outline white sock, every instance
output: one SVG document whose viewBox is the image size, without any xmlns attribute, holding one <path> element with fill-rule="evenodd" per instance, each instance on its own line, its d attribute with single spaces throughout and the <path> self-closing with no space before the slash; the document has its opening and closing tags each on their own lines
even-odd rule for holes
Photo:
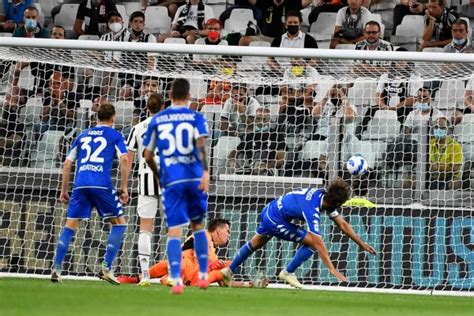
<svg viewBox="0 0 474 316">
<path fill-rule="evenodd" d="M 151 241 L 152 235 L 150 232 L 146 231 L 140 231 L 138 242 L 138 249 L 140 266 L 142 274 L 144 279 L 149 279 L 149 265 L 151 253 Z"/>
</svg>

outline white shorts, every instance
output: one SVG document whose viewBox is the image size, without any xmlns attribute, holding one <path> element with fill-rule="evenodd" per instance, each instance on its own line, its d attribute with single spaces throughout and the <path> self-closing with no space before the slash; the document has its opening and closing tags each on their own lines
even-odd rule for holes
<svg viewBox="0 0 474 316">
<path fill-rule="evenodd" d="M 140 217 L 143 218 L 155 218 L 159 205 L 159 200 L 158 196 L 153 196 L 139 195 L 138 198 L 137 212 Z"/>
</svg>

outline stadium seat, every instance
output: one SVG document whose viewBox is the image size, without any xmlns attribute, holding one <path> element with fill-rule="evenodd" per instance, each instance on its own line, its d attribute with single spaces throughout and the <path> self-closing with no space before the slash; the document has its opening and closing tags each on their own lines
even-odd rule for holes
<svg viewBox="0 0 474 316">
<path fill-rule="evenodd" d="M 78 9 L 79 5 L 80 4 L 67 3 L 63 3 L 65 4 L 62 4 L 59 12 L 54 18 L 54 23 L 62 26 L 67 30 L 73 30 L 73 27 Z"/>
<path fill-rule="evenodd" d="M 306 8 L 305 8 L 300 11 L 302 15 L 303 21 L 301 25 L 302 30 L 305 32 L 309 31 L 310 26 L 309 21 L 309 14 L 311 13 L 312 9 L 312 7 L 310 6 Z"/>
<path fill-rule="evenodd" d="M 249 46 L 266 47 L 270 47 L 271 45 L 271 43 L 266 41 L 254 41 L 250 42 Z"/>
<path fill-rule="evenodd" d="M 116 128 L 119 129 L 131 124 L 133 115 L 134 105 L 133 101 L 118 101 L 113 105 L 115 106 L 116 114 Z"/>
<path fill-rule="evenodd" d="M 417 37 L 421 37 L 423 36 L 424 26 L 424 16 L 416 15 L 406 15 L 403 19 L 401 24 L 397 26 L 396 33 L 397 37 L 398 36 Z"/>
<path fill-rule="evenodd" d="M 334 80 L 335 79 L 330 76 L 320 76 L 317 82 L 316 92 L 317 92 L 316 96 L 314 99 L 315 102 L 319 102 L 324 98 L 326 97 L 328 92 L 334 84 Z"/>
<path fill-rule="evenodd" d="M 201 72 L 191 72 L 187 73 L 184 73 L 185 77 L 189 78 L 191 98 L 194 99 L 202 99 L 206 97 L 207 93 L 207 83 L 204 79 L 200 78 L 202 74 Z"/>
<path fill-rule="evenodd" d="M 78 38 L 78 40 L 99 40 L 99 36 L 95 35 L 80 35 Z"/>
<path fill-rule="evenodd" d="M 36 149 L 32 153 L 30 161 L 30 166 L 34 168 L 42 168 L 40 169 L 60 167 L 60 144 L 61 140 L 64 135 L 64 131 L 49 130 L 44 133 L 41 138 L 38 142 Z"/>
<path fill-rule="evenodd" d="M 334 32 L 336 17 L 337 13 L 321 12 L 318 17 L 318 18 L 315 22 L 311 24 L 310 31 L 316 40 L 326 40 L 331 38 Z"/>
<path fill-rule="evenodd" d="M 239 32 L 245 34 L 249 20 L 256 24 L 256 22 L 253 16 L 253 11 L 250 9 L 233 9 L 231 13 L 229 18 L 225 22 L 224 29 L 235 32 Z"/>
<path fill-rule="evenodd" d="M 22 69 L 20 75 L 18 85 L 19 87 L 27 90 L 30 91 L 34 89 L 35 79 L 35 78 L 31 73 L 31 69 L 29 66 Z"/>
<path fill-rule="evenodd" d="M 350 103 L 355 106 L 359 107 L 360 106 L 371 105 L 375 104 L 375 92 L 377 87 L 377 83 L 376 79 L 355 79 L 353 86 L 349 89 L 348 94 L 348 98 Z"/>
<path fill-rule="evenodd" d="M 6 32 L 0 32 L 0 37 L 12 37 L 12 33 Z"/>
<path fill-rule="evenodd" d="M 327 142 L 325 141 L 307 141 L 304 145 L 302 150 L 301 152 L 301 156 L 302 160 L 308 160 L 319 159 L 321 155 L 322 154 L 327 155 Z"/>
<path fill-rule="evenodd" d="M 221 14 L 221 13 L 225 11 L 227 7 L 227 3 L 226 0 L 205 0 L 204 3 L 211 7 L 214 13 L 214 16 L 218 19 Z"/>
<path fill-rule="evenodd" d="M 183 38 L 178 38 L 168 37 L 170 38 L 166 38 L 164 41 L 165 44 L 186 44 L 186 40 Z"/>
<path fill-rule="evenodd" d="M 40 122 L 41 117 L 43 108 L 43 99 L 40 97 L 32 97 L 27 100 L 25 107 L 20 109 L 20 113 L 18 119 L 19 122 L 24 124 L 28 126 L 31 126 L 36 123 Z"/>
<path fill-rule="evenodd" d="M 372 120 L 370 121 L 367 129 L 362 136 L 362 139 L 367 140 L 372 140 L 389 141 L 394 139 L 398 136 L 400 128 L 400 123 L 398 120 L 396 111 L 388 110 L 378 110 L 375 114 Z"/>
<path fill-rule="evenodd" d="M 238 70 L 246 72 L 251 71 L 255 71 L 260 72 L 262 69 L 262 65 L 266 65 L 267 57 L 253 56 L 248 56 L 244 55 L 243 57 L 242 55 L 242 59 L 238 64 Z M 250 46 L 259 47 L 270 47 L 271 43 L 263 41 L 255 41 L 250 43 Z M 258 75 L 260 74 L 255 74 Z"/>
<path fill-rule="evenodd" d="M 354 50 L 356 45 L 354 44 L 338 44 L 336 47 L 336 49 L 349 50 Z"/>
<path fill-rule="evenodd" d="M 34 7 L 36 7 L 39 13 L 39 17 L 40 17 L 39 21 L 41 25 L 44 25 L 45 23 L 45 14 L 43 12 L 42 7 L 40 3 L 33 3 Z"/>
<path fill-rule="evenodd" d="M 446 80 L 442 82 L 440 87 L 436 94 L 435 98 L 433 102 L 433 107 L 439 109 L 437 110 L 451 111 L 455 109 L 457 105 L 462 105 L 464 102 L 464 84 L 462 80 Z"/>
<path fill-rule="evenodd" d="M 443 52 L 443 48 L 439 47 L 427 47 L 423 49 L 423 52 Z"/>
<path fill-rule="evenodd" d="M 133 12 L 137 11 L 141 11 L 141 5 L 139 1 L 134 1 L 136 2 L 123 2 L 123 4 L 125 8 L 125 10 L 128 16 L 130 16 Z"/>
<path fill-rule="evenodd" d="M 226 173 L 226 163 L 228 159 L 228 156 L 232 150 L 236 149 L 240 142 L 241 141 L 239 137 L 229 136 L 221 136 L 218 140 L 216 146 L 214 146 L 212 154 L 213 160 L 213 164 L 216 168 L 216 174 Z"/>
<path fill-rule="evenodd" d="M 207 104 L 202 107 L 200 111 L 206 119 L 208 123 L 208 125 L 211 130 L 212 131 L 219 128 L 218 124 L 220 121 L 220 117 L 222 109 L 222 106 L 218 105 L 211 105 Z"/>
<path fill-rule="evenodd" d="M 453 132 L 454 137 L 460 142 L 463 143 L 473 143 L 474 145 L 474 114 L 465 114 L 461 123 L 455 126 Z"/>
<path fill-rule="evenodd" d="M 145 11 L 146 32 L 151 33 L 164 33 L 169 31 L 171 27 L 171 20 L 168 15 L 168 11 L 166 7 L 162 6 L 148 6 Z"/>
<path fill-rule="evenodd" d="M 127 26 L 129 21 L 129 16 L 126 11 L 126 7 L 124 5 L 116 4 L 117 11 L 119 12 L 122 17 L 123 21 L 124 21 L 124 25 Z"/>
</svg>

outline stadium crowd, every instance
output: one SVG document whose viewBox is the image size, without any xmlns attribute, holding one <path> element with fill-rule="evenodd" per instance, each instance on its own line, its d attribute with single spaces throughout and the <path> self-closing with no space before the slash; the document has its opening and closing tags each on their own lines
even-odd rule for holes
<svg viewBox="0 0 474 316">
<path fill-rule="evenodd" d="M 384 172 L 396 173 L 406 165 L 413 169 L 420 143 L 420 121 L 424 125 L 430 138 L 427 142 L 429 155 L 430 189 L 467 188 L 471 167 L 463 156 L 463 143 L 457 137 L 463 126 L 472 124 L 474 79 L 462 81 L 459 87 L 464 99 L 456 104 L 441 104 L 440 97 L 444 81 L 422 78 L 412 62 L 356 61 L 350 71 L 353 76 L 375 84 L 374 93 L 362 103 L 356 103 L 357 89 L 367 89 L 367 85 L 356 81 L 345 84 L 332 84 L 333 80 L 323 80 L 331 75 L 317 60 L 268 58 L 259 65 L 259 75 L 284 78 L 288 84 L 255 86 L 231 80 L 245 65 L 245 60 L 228 56 L 195 56 L 184 61 L 187 68 L 225 76 L 230 80 L 207 80 L 201 97 L 194 96 L 190 106 L 205 113 L 211 120 L 214 151 L 229 151 L 223 159 L 217 159 L 216 172 L 262 175 L 311 176 L 325 176 L 329 147 L 328 139 L 333 117 L 342 123 L 342 150 L 344 157 L 363 152 L 364 146 L 377 143 L 376 160 L 385 161 Z M 45 13 L 46 1 L 13 0 L 0 2 L 0 29 L 2 36 L 34 38 L 212 45 L 268 46 L 274 47 L 316 49 L 321 48 L 390 51 L 418 50 L 431 52 L 472 53 L 470 19 L 474 17 L 474 1 L 453 1 L 449 4 L 442 0 L 415 1 L 325 0 L 316 1 L 262 0 L 234 0 L 232 5 L 196 0 L 118 2 L 110 0 L 82 0 L 75 4 L 65 3 Z M 89 69 L 39 63 L 1 62 L 5 86 L 0 134 L 0 151 L 3 165 L 39 166 L 33 152 L 40 142 L 53 139 L 64 145 L 73 138 L 77 130 L 94 124 L 97 108 L 104 102 L 115 102 L 118 112 L 117 127 L 127 134 L 132 126 L 146 118 L 146 104 L 151 94 L 159 93 L 166 106 L 170 104 L 167 95 L 170 78 L 146 76 L 141 74 L 167 64 L 151 54 L 128 52 L 105 52 L 93 58 L 118 65 L 125 62 L 136 73 L 110 73 Z M 23 120 L 25 109 L 37 101 L 43 106 L 31 130 Z M 25 88 L 20 81 L 26 70 L 35 83 Z M 393 128 L 390 135 L 380 136 L 380 131 Z M 30 152 L 25 155 L 25 146 L 32 143 Z M 368 162 L 373 170 L 381 167 L 375 163 Z M 58 162 L 66 146 L 60 146 Z M 47 137 L 52 130 L 56 138 Z"/>
</svg>

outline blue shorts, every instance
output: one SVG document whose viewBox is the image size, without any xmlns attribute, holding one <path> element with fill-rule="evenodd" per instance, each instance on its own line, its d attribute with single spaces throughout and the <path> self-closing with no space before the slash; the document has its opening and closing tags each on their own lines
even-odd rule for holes
<svg viewBox="0 0 474 316">
<path fill-rule="evenodd" d="M 196 223 L 200 223 L 205 220 L 207 213 L 207 194 L 198 188 L 200 181 L 189 181 L 191 182 L 186 182 L 174 184 L 164 189 L 162 195 L 165 217 L 168 228 L 186 225 L 191 221 Z"/>
<path fill-rule="evenodd" d="M 92 210 L 95 206 L 100 217 L 104 218 L 119 217 L 123 215 L 123 208 L 116 191 L 112 189 L 88 188 L 78 188 L 73 190 L 70 201 L 67 213 L 67 218 L 78 219 L 90 219 Z"/>
<path fill-rule="evenodd" d="M 278 218 L 279 217 L 271 217 L 271 211 L 270 213 L 268 204 L 263 210 L 261 216 L 261 221 L 256 231 L 257 234 L 265 236 L 274 236 L 280 239 L 295 242 L 300 242 L 306 237 L 307 231 L 299 226 Z"/>
</svg>

